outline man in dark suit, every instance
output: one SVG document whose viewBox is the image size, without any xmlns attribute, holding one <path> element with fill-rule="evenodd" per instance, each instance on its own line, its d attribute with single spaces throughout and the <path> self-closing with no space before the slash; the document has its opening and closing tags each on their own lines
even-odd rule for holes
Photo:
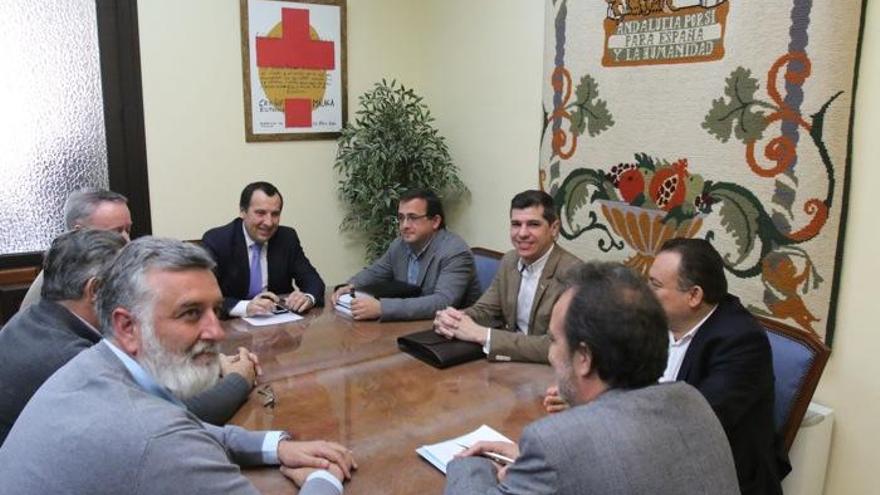
<svg viewBox="0 0 880 495">
<path fill-rule="evenodd" d="M 738 495 L 735 469 L 723 429 L 704 398 L 692 386 L 683 383 L 661 384 L 656 383 L 665 365 L 667 340 L 664 310 L 641 278 L 625 266 L 611 263 L 589 263 L 571 273 L 572 286 L 564 291 L 553 308 L 549 326 L 550 344 L 549 357 L 561 395 L 573 406 L 569 410 L 540 419 L 525 428 L 518 446 L 505 442 L 480 442 L 463 452 L 463 457 L 448 464 L 446 494 L 573 494 L 592 493 L 607 495 L 641 494 Z M 501 469 L 482 455 L 490 451 L 514 459 L 513 463 Z"/>
<path fill-rule="evenodd" d="M 246 186 L 240 196 L 240 217 L 226 225 L 209 230 L 203 235 L 202 242 L 217 263 L 216 273 L 224 299 L 224 313 L 230 316 L 247 316 L 270 313 L 279 304 L 298 312 L 303 312 L 315 306 L 322 306 L 324 301 L 325 284 L 304 253 L 297 234 L 293 228 L 280 226 L 283 197 L 276 187 L 266 182 L 255 182 Z"/>
<path fill-rule="evenodd" d="M 727 293 L 727 285 L 722 258 L 709 242 L 701 239 L 673 239 L 663 245 L 650 270 L 649 281 L 664 308 L 669 322 L 669 359 L 661 381 L 684 381 L 696 387 L 706 398 L 721 422 L 729 440 L 737 470 L 741 492 L 745 495 L 781 494 L 781 478 L 790 468 L 781 452 L 774 425 L 774 380 L 771 352 L 767 336 L 754 317 L 743 307 L 738 298 Z"/>
</svg>

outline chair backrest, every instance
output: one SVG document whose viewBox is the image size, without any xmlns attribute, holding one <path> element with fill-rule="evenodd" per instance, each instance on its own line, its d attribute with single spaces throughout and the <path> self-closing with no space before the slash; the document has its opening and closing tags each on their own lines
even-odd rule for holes
<svg viewBox="0 0 880 495">
<path fill-rule="evenodd" d="M 475 247 L 471 249 L 474 256 L 477 275 L 479 281 L 481 292 L 485 292 L 490 285 L 500 264 L 503 253 L 488 249 L 479 247 Z"/>
<path fill-rule="evenodd" d="M 786 452 L 790 449 L 830 354 L 830 350 L 816 335 L 764 318 L 757 318 L 767 333 L 771 348 L 775 381 L 775 420 L 776 430 L 782 435 Z"/>
</svg>

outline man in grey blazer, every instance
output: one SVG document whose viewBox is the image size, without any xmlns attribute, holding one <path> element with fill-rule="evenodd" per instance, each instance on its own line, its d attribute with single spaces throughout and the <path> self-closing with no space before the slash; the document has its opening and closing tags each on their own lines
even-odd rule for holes
<svg viewBox="0 0 880 495">
<path fill-rule="evenodd" d="M 237 465 L 280 464 L 282 472 L 302 487 L 300 494 L 336 495 L 342 492 L 342 484 L 355 466 L 349 450 L 335 443 L 294 441 L 282 431 L 252 432 L 235 426 L 218 427 L 200 422 L 180 401 L 211 385 L 218 375 L 218 342 L 225 335 L 218 318 L 223 299 L 213 271 L 214 262 L 202 248 L 178 241 L 145 237 L 126 245 L 102 277 L 96 308 L 105 340 L 79 354 L 44 383 L 21 413 L 0 452 L 0 477 L 4 493 L 57 493 L 119 494 L 124 493 L 215 493 L 256 494 L 256 490 L 241 473 Z"/>
<path fill-rule="evenodd" d="M 62 306 L 71 307 L 70 303 L 85 297 L 85 304 L 76 304 L 73 312 L 78 318 L 65 317 L 66 310 L 53 304 L 40 306 L 46 270 L 41 271 L 29 289 L 17 315 L 5 327 L 16 331 L 0 339 L 4 345 L 0 349 L 0 386 L 6 381 L 15 385 L 0 388 L 8 393 L 17 395 L 17 399 L 0 406 L 0 444 L 23 406 L 45 379 L 84 348 L 101 340 L 97 332 L 90 329 L 77 332 L 75 328 L 85 326 L 93 317 L 92 294 L 87 294 L 85 285 L 112 256 L 103 259 L 95 253 L 79 252 L 83 248 L 82 240 L 68 243 L 68 253 L 55 259 L 55 277 L 72 275 L 76 281 L 56 279 L 49 296 L 56 302 L 63 296 Z M 222 356 L 222 378 L 214 387 L 188 399 L 186 403 L 191 412 L 203 420 L 215 424 L 224 424 L 235 414 L 250 392 L 258 366 L 256 358 L 241 347 L 236 357 Z M 126 197 L 116 192 L 98 188 L 83 188 L 70 194 L 64 204 L 65 227 L 69 231 L 92 229 L 116 233 L 128 243 L 132 222 Z M 50 335 L 55 348 L 46 345 Z M 82 340 L 74 335 L 86 336 Z"/>
<path fill-rule="evenodd" d="M 394 240 L 381 258 L 351 278 L 347 284 L 337 288 L 332 297 L 334 305 L 341 295 L 363 287 L 390 281 L 406 282 L 421 289 L 421 296 L 408 298 L 383 297 L 378 299 L 371 297 L 358 297 L 352 302 L 351 313 L 356 320 L 380 319 L 384 321 L 427 319 L 433 317 L 436 311 L 448 307 L 467 307 L 479 298 L 480 292 L 473 256 L 467 244 L 458 236 L 446 230 L 442 202 L 431 190 L 415 189 L 402 194 L 399 201 L 397 218 L 400 236 Z"/>
<path fill-rule="evenodd" d="M 662 307 L 645 283 L 627 267 L 610 263 L 589 263 L 571 273 L 570 287 L 561 295 L 551 314 L 549 359 L 554 369 L 560 394 L 574 407 L 539 420 L 526 427 L 518 445 L 504 442 L 479 442 L 448 465 L 446 494 L 564 494 L 599 493 L 605 495 L 693 494 L 732 495 L 739 493 L 732 455 L 723 430 L 711 408 L 699 392 L 685 383 L 656 384 L 665 367 L 667 347 L 666 322 Z M 502 468 L 482 456 L 490 451 L 516 460 Z"/>
</svg>

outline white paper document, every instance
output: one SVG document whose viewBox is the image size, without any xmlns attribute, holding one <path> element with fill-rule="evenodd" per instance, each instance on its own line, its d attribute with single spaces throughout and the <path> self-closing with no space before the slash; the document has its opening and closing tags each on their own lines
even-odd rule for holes
<svg viewBox="0 0 880 495">
<path fill-rule="evenodd" d="M 351 311 L 351 301 L 357 297 L 367 296 L 367 294 L 357 291 L 355 291 L 355 295 L 353 296 L 347 293 L 340 296 L 335 304 L 334 309 L 338 312 L 350 317 L 352 316 Z"/>
<path fill-rule="evenodd" d="M 511 442 L 511 440 L 487 425 L 482 425 L 476 430 L 465 435 L 442 442 L 430 445 L 426 445 L 416 449 L 417 453 L 446 475 L 446 466 L 453 459 L 455 455 L 463 451 L 462 445 L 471 446 L 480 441 L 500 441 Z"/>
<path fill-rule="evenodd" d="M 303 319 L 303 316 L 297 314 L 292 312 L 287 312 L 287 313 L 263 315 L 257 315 L 249 317 L 243 317 L 242 319 L 251 325 L 256 326 L 264 326 L 282 324 L 290 322 L 294 322 Z"/>
</svg>

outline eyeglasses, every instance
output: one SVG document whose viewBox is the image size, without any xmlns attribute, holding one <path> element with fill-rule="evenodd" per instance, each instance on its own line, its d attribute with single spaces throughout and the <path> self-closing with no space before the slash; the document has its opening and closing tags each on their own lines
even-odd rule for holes
<svg viewBox="0 0 880 495">
<path fill-rule="evenodd" d="M 414 223 L 429 216 L 427 214 L 421 215 L 415 215 L 411 214 L 403 215 L 399 214 L 397 217 L 397 221 L 400 225 L 408 222 L 410 223 Z"/>
<path fill-rule="evenodd" d="M 262 405 L 267 408 L 274 409 L 276 403 L 276 397 L 274 391 L 268 384 L 261 387 L 257 388 L 257 394 L 261 396 L 262 400 Z"/>
</svg>

